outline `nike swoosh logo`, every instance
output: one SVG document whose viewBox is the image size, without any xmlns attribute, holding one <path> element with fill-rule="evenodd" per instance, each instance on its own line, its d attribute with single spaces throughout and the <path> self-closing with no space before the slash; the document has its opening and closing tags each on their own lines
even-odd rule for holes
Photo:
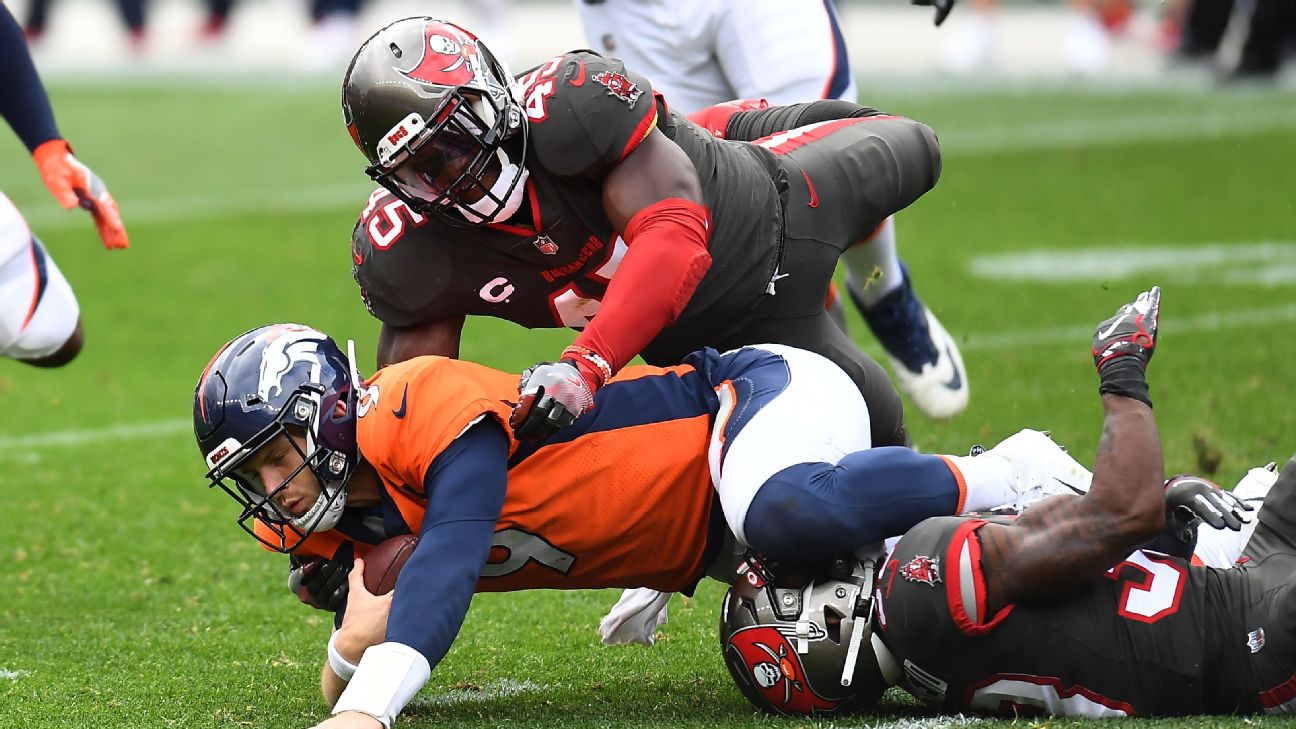
<svg viewBox="0 0 1296 729">
<path fill-rule="evenodd" d="M 1058 483 L 1074 492 L 1075 494 L 1083 496 L 1085 493 L 1083 490 L 1057 477 L 1053 477 Z"/>
<path fill-rule="evenodd" d="M 569 83 L 573 86 L 577 87 L 581 86 L 585 83 L 586 75 L 584 62 L 582 60 L 579 64 L 578 71 L 576 76 L 570 79 Z"/>
<path fill-rule="evenodd" d="M 952 354 L 948 345 L 945 346 L 945 355 L 950 363 L 952 371 L 952 375 L 949 381 L 942 384 L 950 390 L 959 390 L 962 385 L 962 379 L 957 367 L 954 364 L 954 359 Z"/>
<path fill-rule="evenodd" d="M 359 249 L 353 247 L 353 259 L 356 265 L 361 265 L 363 262 L 363 258 L 362 254 Z"/>
<path fill-rule="evenodd" d="M 1128 317 L 1129 311 L 1127 310 L 1114 322 L 1105 330 L 1099 332 L 1098 337 L 1100 339 L 1105 339 L 1110 336 L 1123 321 Z"/>
<path fill-rule="evenodd" d="M 403 392 L 402 401 L 399 408 L 393 411 L 394 418 L 403 419 L 406 415 L 407 405 L 408 383 L 407 383 Z"/>
<path fill-rule="evenodd" d="M 803 169 L 803 176 L 809 190 L 810 198 L 808 203 L 808 207 L 817 209 L 819 201 L 816 190 L 807 173 Z"/>
</svg>

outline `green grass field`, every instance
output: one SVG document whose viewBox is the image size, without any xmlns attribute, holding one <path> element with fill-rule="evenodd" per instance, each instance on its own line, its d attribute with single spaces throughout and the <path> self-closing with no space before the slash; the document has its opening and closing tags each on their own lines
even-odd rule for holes
<svg viewBox="0 0 1296 729">
<path fill-rule="evenodd" d="M 371 363 L 376 323 L 364 312 L 349 274 L 348 233 L 369 189 L 359 157 L 342 131 L 335 88 L 150 85 L 105 88 L 90 84 L 52 88 L 63 131 L 111 185 L 132 233 L 128 252 L 102 251 L 86 215 L 56 210 L 15 139 L 0 133 L 0 185 L 24 211 L 79 294 L 88 343 L 82 358 L 63 371 L 41 371 L 0 360 L 0 595 L 0 727 L 301 727 L 324 718 L 315 687 L 329 623 L 326 615 L 301 607 L 285 588 L 283 558 L 266 553 L 235 527 L 233 501 L 206 489 L 188 421 L 195 378 L 220 342 L 250 327 L 276 320 L 300 321 L 357 341 L 363 364 Z M 1249 467 L 1296 451 L 1296 207 L 1296 111 L 1291 97 L 1255 90 L 1162 92 L 1123 90 L 896 90 L 869 99 L 878 106 L 927 121 L 942 135 L 946 165 L 939 187 L 899 217 L 900 246 L 920 291 L 963 344 L 973 391 L 970 411 L 947 424 L 910 417 L 922 449 L 964 453 L 971 443 L 992 443 L 1022 427 L 1049 428 L 1085 462 L 1097 446 L 1100 413 L 1088 351 L 1091 326 L 1152 282 L 1163 285 L 1163 338 L 1150 376 L 1169 470 L 1207 472 L 1229 486 Z M 601 648 L 594 626 L 616 594 L 542 592 L 478 597 L 459 640 L 400 726 L 808 726 L 756 716 L 732 686 L 715 646 L 719 587 L 708 583 L 692 601 L 677 601 L 656 648 Z M 514 371 L 557 351 L 570 334 L 478 320 L 468 327 L 463 356 Z M 939 726 L 972 722 L 924 715 L 894 691 L 878 714 L 835 721 L 839 726 Z M 864 347 L 879 352 L 858 317 L 851 324 Z M 1237 721 L 1204 719 L 1191 726 L 1233 726 Z"/>
</svg>

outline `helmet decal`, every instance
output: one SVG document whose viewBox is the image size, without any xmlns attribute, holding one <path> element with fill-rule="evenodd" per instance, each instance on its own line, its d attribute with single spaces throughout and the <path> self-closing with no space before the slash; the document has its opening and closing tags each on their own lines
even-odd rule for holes
<svg viewBox="0 0 1296 729">
<path fill-rule="evenodd" d="M 296 549 L 309 534 L 334 528 L 346 504 L 345 487 L 358 459 L 355 428 L 355 392 L 349 372 L 350 362 L 329 337 L 318 330 L 296 324 L 277 324 L 256 328 L 227 342 L 203 371 L 195 388 L 194 433 L 208 470 L 208 486 L 218 487 L 241 505 L 237 524 L 268 547 L 285 553 Z M 304 445 L 294 444 L 302 463 L 277 484 L 261 482 L 258 476 L 238 467 L 274 437 L 297 435 L 286 430 L 291 425 L 304 431 Z M 289 514 L 271 501 L 272 493 L 307 468 L 318 480 L 322 493 L 304 515 Z M 269 530 L 266 537 L 257 525 Z"/>
<path fill-rule="evenodd" d="M 729 637 L 728 651 L 735 653 L 751 675 L 757 689 L 769 705 L 786 714 L 809 715 L 816 711 L 829 712 L 836 710 L 843 702 L 824 698 L 816 693 L 804 679 L 805 673 L 799 657 L 786 637 L 772 625 L 756 625 L 740 629 Z"/>
<path fill-rule="evenodd" d="M 322 335 L 314 330 L 296 325 L 285 325 L 282 329 L 267 332 L 271 338 L 262 354 L 257 393 L 263 400 L 270 400 L 283 392 L 283 378 L 299 363 L 311 364 L 310 381 L 319 381 L 321 370 L 319 355 L 319 345 L 323 340 Z"/>
<path fill-rule="evenodd" d="M 448 86 L 460 86 L 468 84 L 481 77 L 481 62 L 476 39 L 455 26 L 438 21 L 430 21 L 425 25 L 423 49 L 416 64 L 408 69 L 396 69 L 410 79 L 424 83 Z"/>
</svg>

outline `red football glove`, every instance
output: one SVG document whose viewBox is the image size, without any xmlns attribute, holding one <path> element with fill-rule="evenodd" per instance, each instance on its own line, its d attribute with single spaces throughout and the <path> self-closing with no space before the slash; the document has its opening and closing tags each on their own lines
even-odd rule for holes
<svg viewBox="0 0 1296 729">
<path fill-rule="evenodd" d="M 101 179 L 72 155 L 70 148 L 65 140 L 56 139 L 42 143 L 33 151 L 33 158 L 45 185 L 60 204 L 67 210 L 78 205 L 91 213 L 99 234 L 107 249 L 128 248 L 129 241 L 117 205 Z"/>
</svg>

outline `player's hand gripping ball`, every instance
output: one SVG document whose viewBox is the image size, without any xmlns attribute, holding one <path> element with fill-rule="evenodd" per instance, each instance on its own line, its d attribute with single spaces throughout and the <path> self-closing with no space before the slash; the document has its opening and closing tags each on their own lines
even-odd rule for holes
<svg viewBox="0 0 1296 729">
<path fill-rule="evenodd" d="M 366 589 L 374 595 L 385 595 L 393 590 L 401 570 L 412 554 L 419 538 L 412 535 L 402 535 L 387 539 L 370 550 L 363 558 L 365 565 L 363 576 Z"/>
</svg>

